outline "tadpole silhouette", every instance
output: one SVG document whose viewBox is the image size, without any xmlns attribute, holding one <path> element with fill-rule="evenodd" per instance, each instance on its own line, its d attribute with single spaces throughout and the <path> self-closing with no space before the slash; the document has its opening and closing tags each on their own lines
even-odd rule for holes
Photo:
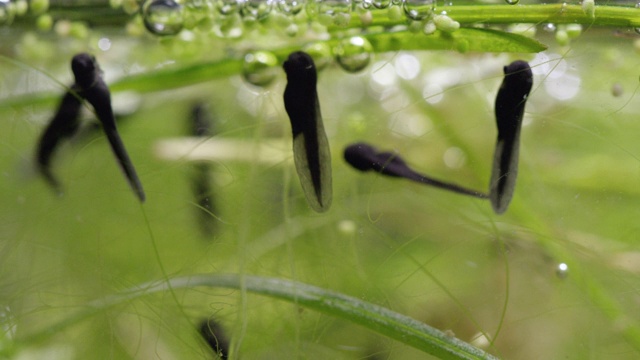
<svg viewBox="0 0 640 360">
<path fill-rule="evenodd" d="M 483 199 L 489 198 L 487 194 L 466 188 L 453 183 L 446 182 L 432 178 L 411 169 L 399 155 L 389 152 L 380 152 L 374 147 L 366 143 L 360 142 L 347 146 L 344 151 L 344 158 L 346 162 L 356 169 L 365 172 L 371 170 L 387 176 L 404 178 L 416 182 L 436 187 L 457 193 Z"/>
<path fill-rule="evenodd" d="M 191 178 L 192 190 L 197 202 L 200 207 L 196 209 L 199 224 L 202 233 L 204 237 L 208 238 L 216 232 L 217 219 L 210 214 L 215 213 L 215 206 L 210 174 L 211 168 L 210 164 L 205 161 L 194 164 Z M 205 106 L 201 103 L 197 103 L 191 108 L 190 125 L 190 132 L 193 136 L 206 138 L 212 135 L 212 123 L 210 115 Z"/>
<path fill-rule="evenodd" d="M 312 209 L 318 212 L 325 212 L 330 208 L 332 197 L 331 158 L 328 140 L 324 129 L 316 87 L 317 83 L 317 73 L 315 65 L 311 56 L 303 52 L 299 51 L 290 54 L 283 66 L 287 76 L 287 85 L 284 92 L 284 104 L 292 125 L 294 160 L 298 176 L 306 198 Z"/>
<path fill-rule="evenodd" d="M 210 318 L 206 318 L 200 322 L 199 330 L 200 334 L 212 350 L 219 356 L 221 360 L 225 360 L 228 358 L 229 348 L 229 343 L 226 337 L 222 328 L 217 322 Z"/>
<path fill-rule="evenodd" d="M 73 57 L 71 67 L 75 78 L 75 82 L 63 97 L 56 113 L 44 131 L 38 144 L 36 159 L 38 170 L 58 193 L 61 193 L 61 185 L 51 171 L 51 161 L 60 141 L 70 137 L 76 132 L 80 124 L 79 115 L 82 104 L 82 100 L 86 100 L 92 105 L 106 135 L 115 156 L 130 185 L 142 203 L 146 198 L 140 181 L 118 133 L 111 104 L 111 99 L 109 90 L 102 78 L 102 74 L 96 59 L 90 55 L 83 52 Z"/>
<path fill-rule="evenodd" d="M 520 136 L 525 104 L 533 84 L 533 76 L 529 64 L 524 61 L 518 60 L 504 67 L 505 76 L 497 95 L 495 105 L 495 114 L 498 131 L 491 175 L 489 196 L 494 212 L 501 215 L 507 210 L 514 193 L 518 170 Z"/>
</svg>

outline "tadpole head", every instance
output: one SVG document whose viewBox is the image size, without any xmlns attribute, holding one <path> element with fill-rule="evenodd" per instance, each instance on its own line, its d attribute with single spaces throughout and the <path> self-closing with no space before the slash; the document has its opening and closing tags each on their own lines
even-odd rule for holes
<svg viewBox="0 0 640 360">
<path fill-rule="evenodd" d="M 517 88 L 518 93 L 528 95 L 532 87 L 533 83 L 533 75 L 530 67 L 528 63 L 524 61 L 520 60 L 516 60 L 503 68 L 505 76 L 505 82 L 508 82 L 513 85 L 509 88 Z"/>
<path fill-rule="evenodd" d="M 373 169 L 374 165 L 377 160 L 377 150 L 372 146 L 365 143 L 356 143 L 346 147 L 344 151 L 344 158 L 346 162 L 356 169 L 362 171 L 367 171 Z"/>
<path fill-rule="evenodd" d="M 298 51 L 290 54 L 287 60 L 284 62 L 283 67 L 289 81 L 296 80 L 303 80 L 307 83 L 315 85 L 317 78 L 317 74 L 314 61 L 310 55 L 302 51 Z"/>
<path fill-rule="evenodd" d="M 76 80 L 76 84 L 83 88 L 88 88 L 95 82 L 95 78 L 97 74 L 100 70 L 95 57 L 86 53 L 80 53 L 73 57 L 71 66 Z"/>
</svg>

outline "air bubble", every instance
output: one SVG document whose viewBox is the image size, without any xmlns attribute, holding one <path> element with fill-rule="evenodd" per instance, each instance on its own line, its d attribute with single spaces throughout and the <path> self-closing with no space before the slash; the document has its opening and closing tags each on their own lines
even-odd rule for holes
<svg viewBox="0 0 640 360">
<path fill-rule="evenodd" d="M 563 279 L 567 277 L 568 275 L 569 269 L 567 264 L 565 263 L 559 263 L 556 269 L 556 274 L 559 278 Z"/>
<path fill-rule="evenodd" d="M 384 9 L 388 8 L 391 4 L 391 0 L 371 0 L 371 3 L 375 8 L 380 9 Z"/>
<path fill-rule="evenodd" d="M 244 18 L 251 18 L 256 20 L 260 20 L 264 19 L 268 16 L 271 11 L 273 7 L 273 0 L 245 0 L 241 9 L 241 13 Z"/>
<path fill-rule="evenodd" d="M 318 42 L 316 43 L 312 43 L 304 47 L 303 51 L 310 55 L 313 58 L 317 71 L 320 71 L 327 67 L 332 61 L 331 49 L 327 43 L 323 42 Z"/>
<path fill-rule="evenodd" d="M 317 17 L 319 22 L 326 26 L 333 24 L 341 26 L 346 26 L 350 20 L 351 15 L 350 14 L 352 6 L 351 0 L 316 0 L 317 12 Z"/>
<path fill-rule="evenodd" d="M 297 14 L 303 9 L 304 5 L 304 0 L 282 0 L 278 1 L 278 9 L 283 13 L 290 15 L 295 15 Z"/>
<path fill-rule="evenodd" d="M 240 3 L 239 0 L 218 0 L 216 3 L 216 7 L 219 13 L 223 15 L 229 15 L 237 13 L 240 7 Z"/>
<path fill-rule="evenodd" d="M 257 86 L 264 87 L 270 84 L 277 77 L 279 70 L 277 57 L 273 53 L 265 51 L 258 51 L 247 53 L 244 58 L 243 69 L 243 76 L 246 81 Z"/>
<path fill-rule="evenodd" d="M 164 36 L 178 34 L 182 29 L 184 24 L 183 13 L 183 9 L 181 5 L 172 0 L 148 0 L 142 8 L 142 13 L 145 26 L 152 34 Z"/>
<path fill-rule="evenodd" d="M 13 20 L 15 13 L 14 8 L 10 0 L 0 0 L 0 25 L 10 25 Z"/>
<path fill-rule="evenodd" d="M 209 21 L 212 16 L 211 12 L 213 7 L 211 0 L 187 0 L 185 3 L 185 28 L 189 29 L 193 29 L 197 26 L 205 26 L 210 27 L 210 21 Z"/>
<path fill-rule="evenodd" d="M 435 0 L 404 0 L 402 4 L 404 11 L 406 15 L 409 19 L 418 21 L 423 20 L 429 17 L 433 14 L 435 4 Z"/>
<path fill-rule="evenodd" d="M 243 34 L 243 24 L 239 14 L 235 13 L 228 16 L 224 16 L 217 19 L 212 28 L 215 35 L 222 38 L 233 39 L 241 37 Z"/>
<path fill-rule="evenodd" d="M 361 71 L 369 64 L 371 57 L 371 53 L 373 50 L 372 46 L 368 40 L 362 37 L 357 36 L 341 40 L 335 50 L 336 60 L 344 70 L 353 73 Z"/>
</svg>

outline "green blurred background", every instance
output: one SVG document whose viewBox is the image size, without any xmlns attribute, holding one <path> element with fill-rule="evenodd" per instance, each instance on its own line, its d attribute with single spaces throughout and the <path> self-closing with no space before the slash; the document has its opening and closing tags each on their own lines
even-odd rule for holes
<svg viewBox="0 0 640 360">
<path fill-rule="evenodd" d="M 290 141 L 290 126 L 281 100 L 286 78 L 281 70 L 271 85 L 261 88 L 248 84 L 238 75 L 183 88 L 145 94 L 115 93 L 114 100 L 121 134 L 147 193 L 147 203 L 140 205 L 128 187 L 100 131 L 87 131 L 60 148 L 53 165 L 67 192 L 59 199 L 34 172 L 32 162 L 36 142 L 56 103 L 5 105 L 19 94 L 63 93 L 72 80 L 68 59 L 81 50 L 95 53 L 108 82 L 136 73 L 218 59 L 254 46 L 263 33 L 236 42 L 197 35 L 196 40 L 158 39 L 146 33 L 136 38 L 115 25 L 95 27 L 81 39 L 33 31 L 26 22 L 1 28 L 0 135 L 0 317 L 3 348 L 66 319 L 92 301 L 154 280 L 209 272 L 250 274 L 295 280 L 341 292 L 403 313 L 507 359 L 636 359 L 640 350 L 640 276 L 640 144 L 639 59 L 633 32 L 586 28 L 570 45 L 561 46 L 539 25 L 537 39 L 550 46 L 543 54 L 516 55 L 445 52 L 397 52 L 374 55 L 370 65 L 358 74 L 347 73 L 334 63 L 320 73 L 318 91 L 332 151 L 334 182 L 333 207 L 325 214 L 315 214 L 306 205 L 289 152 L 283 152 L 286 160 L 269 163 L 212 157 L 209 163 L 216 217 L 214 236 L 202 236 L 191 184 L 195 163 L 186 159 L 172 161 L 156 156 L 158 141 L 187 135 L 192 104 L 205 103 L 214 118 L 215 137 L 247 146 L 278 140 Z M 146 296 L 99 312 L 37 342 L 21 343 L 16 359 L 206 359 L 214 356 L 199 338 L 194 324 L 213 315 L 224 327 L 241 359 L 425 359 L 426 355 L 350 323 L 269 298 L 231 290 L 196 288 Z M 342 161 L 342 149 L 352 142 L 367 141 L 382 149 L 398 151 L 416 170 L 479 190 L 488 189 L 496 131 L 492 107 L 505 64 L 520 58 L 531 62 L 536 81 L 526 108 L 518 183 L 510 209 L 502 217 L 492 213 L 489 203 L 400 180 L 356 172 Z M 97 43 L 107 37 L 111 46 L 104 52 Z M 496 338 L 492 347 L 482 334 Z M 96 120 L 86 111 L 87 125 Z"/>
</svg>

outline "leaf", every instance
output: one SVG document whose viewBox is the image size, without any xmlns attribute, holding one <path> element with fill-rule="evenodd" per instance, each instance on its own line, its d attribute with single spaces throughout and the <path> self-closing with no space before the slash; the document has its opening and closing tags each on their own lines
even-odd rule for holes
<svg viewBox="0 0 640 360">
<path fill-rule="evenodd" d="M 174 278 L 167 282 L 142 284 L 134 289 L 117 294 L 88 304 L 85 310 L 42 331 L 26 338 L 16 339 L 16 342 L 32 345 L 32 342 L 45 340 L 66 328 L 77 323 L 110 307 L 127 303 L 137 298 L 150 294 L 178 289 L 189 289 L 202 286 L 235 289 L 282 300 L 351 322 L 442 359 L 498 359 L 484 351 L 414 319 L 380 306 L 346 295 L 311 285 L 284 279 L 235 274 L 202 274 L 190 276 Z"/>
</svg>

